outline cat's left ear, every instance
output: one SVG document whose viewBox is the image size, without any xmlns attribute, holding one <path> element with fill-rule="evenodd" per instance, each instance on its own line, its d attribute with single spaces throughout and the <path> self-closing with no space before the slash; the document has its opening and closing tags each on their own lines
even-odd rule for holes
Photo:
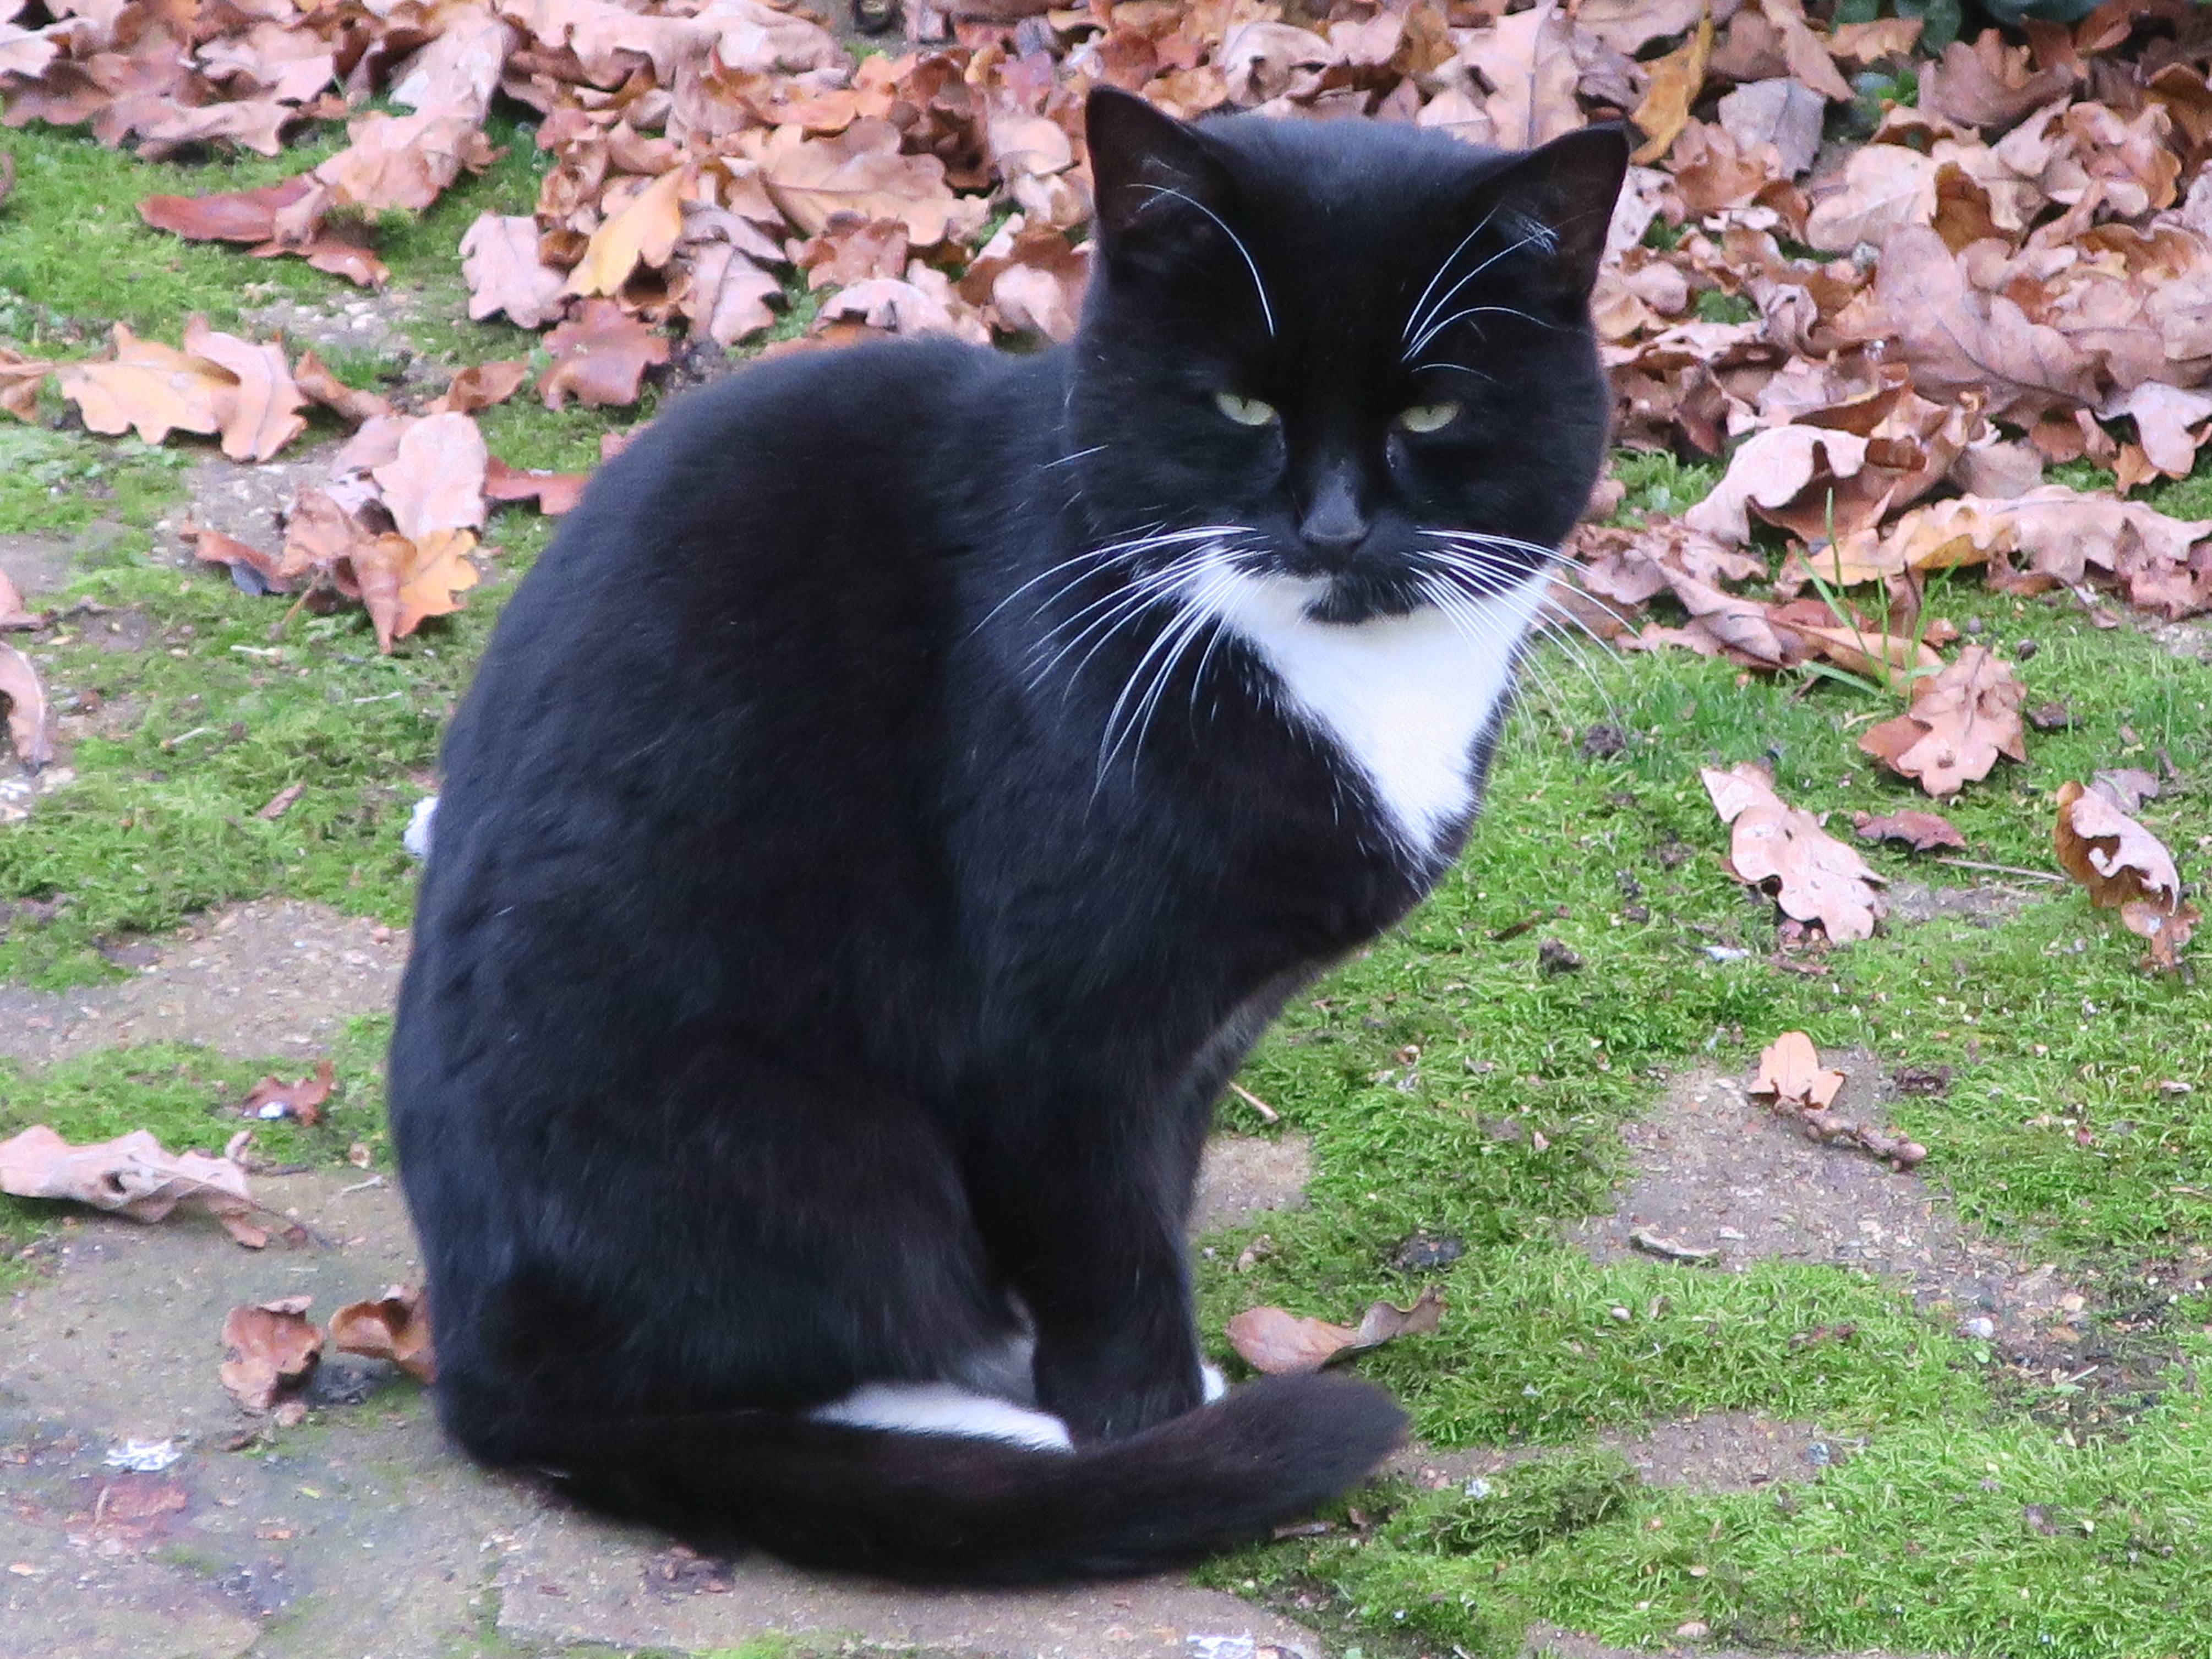
<svg viewBox="0 0 2212 1659">
<path fill-rule="evenodd" d="M 1086 137 L 1094 183 L 1096 228 L 1109 258 L 1164 253 L 1221 224 L 1237 194 L 1234 183 L 1210 141 L 1194 128 L 1159 111 L 1141 98 L 1103 83 L 1092 88 L 1086 104 Z"/>
<path fill-rule="evenodd" d="M 1574 131 L 1523 155 L 1480 182 L 1470 206 L 1480 216 L 1510 213 L 1528 225 L 1527 255 L 1543 271 L 1546 285 L 1578 302 L 1590 293 L 1605 247 L 1614 205 L 1628 164 L 1629 145 L 1625 131 L 1616 124 Z"/>
</svg>

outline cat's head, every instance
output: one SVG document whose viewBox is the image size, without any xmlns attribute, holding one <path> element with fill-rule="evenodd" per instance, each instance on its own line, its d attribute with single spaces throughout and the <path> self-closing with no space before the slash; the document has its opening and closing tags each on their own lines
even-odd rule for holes
<svg viewBox="0 0 2212 1659">
<path fill-rule="evenodd" d="M 1492 152 L 1402 124 L 1278 120 L 1248 115 L 1186 125 L 1127 94 L 1100 88 L 1087 109 L 1099 255 L 1075 351 L 1070 430 L 1087 504 L 1101 531 L 1120 537 L 1235 526 L 1234 535 L 1162 543 L 1149 561 L 1227 559 L 1246 574 L 1299 583 L 1312 621 L 1353 623 L 1436 604 L 1438 592 L 1486 596 L 1522 585 L 1573 525 L 1601 466 L 1610 408 L 1587 307 L 1627 154 L 1617 129 L 1578 131 L 1530 152 Z"/>
</svg>

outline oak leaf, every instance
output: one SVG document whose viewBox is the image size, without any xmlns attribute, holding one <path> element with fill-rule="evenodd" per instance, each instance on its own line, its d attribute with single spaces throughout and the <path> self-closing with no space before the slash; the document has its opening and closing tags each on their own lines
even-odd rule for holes
<svg viewBox="0 0 2212 1659">
<path fill-rule="evenodd" d="M 2165 970 L 2179 968 L 2179 954 L 2201 916 L 2196 906 L 2184 902 L 2179 870 L 2172 853 L 2152 832 L 2130 817 L 2109 794 L 2070 780 L 2058 790 L 2053 836 L 2057 859 L 2068 875 L 2086 889 L 2094 907 L 2120 909 L 2124 925 L 2147 940 L 2148 964 Z"/>
<path fill-rule="evenodd" d="M 461 607 L 460 594 L 477 583 L 480 576 L 466 556 L 475 544 L 476 536 L 467 530 L 437 530 L 418 543 L 396 532 L 380 535 L 359 545 L 349 556 L 362 601 L 376 630 L 380 649 L 389 653 L 398 639 L 408 636 L 428 617 L 451 613 Z"/>
<path fill-rule="evenodd" d="M 313 1297 L 301 1294 L 263 1304 L 234 1307 L 226 1317 L 222 1334 L 228 1352 L 217 1373 L 226 1390 L 245 1410 L 258 1414 L 271 1410 L 281 1400 L 301 1394 L 320 1358 L 323 1334 L 305 1315 Z"/>
<path fill-rule="evenodd" d="M 108 361 L 68 364 L 58 371 L 63 397 L 77 404 L 88 430 L 109 436 L 134 429 L 143 441 L 157 445 L 173 429 L 212 435 L 222 429 L 226 396 L 237 382 L 228 371 L 203 357 L 135 336 L 125 323 L 113 325 L 113 356 Z"/>
<path fill-rule="evenodd" d="M 1845 1079 L 1844 1073 L 1822 1066 L 1815 1047 L 1805 1032 L 1788 1030 L 1763 1049 L 1749 1091 L 1753 1097 L 1799 1108 L 1830 1106 Z"/>
<path fill-rule="evenodd" d="M 480 528 L 484 521 L 483 486 L 488 455 L 482 434 L 471 416 L 451 410 L 426 416 L 406 427 L 390 460 L 370 469 L 399 534 L 419 544 L 441 531 Z"/>
<path fill-rule="evenodd" d="M 1728 865 L 1735 878 L 1749 885 L 1771 888 L 1783 911 L 1800 921 L 1820 921 L 1832 941 L 1841 943 L 1869 938 L 1886 906 L 1877 889 L 1884 880 L 1856 851 L 1826 833 L 1814 815 L 1788 805 L 1775 793 L 1769 772 L 1753 763 L 1740 763 L 1726 772 L 1707 767 L 1700 774 L 1720 818 L 1733 830 Z"/>
<path fill-rule="evenodd" d="M 1438 1288 L 1425 1285 L 1410 1307 L 1401 1309 L 1380 1300 L 1369 1306 L 1357 1328 L 1340 1325 L 1314 1318 L 1296 1316 L 1275 1307 L 1255 1307 L 1234 1316 L 1227 1322 L 1226 1334 L 1235 1351 L 1257 1370 L 1268 1375 L 1309 1373 L 1405 1335 L 1427 1334 L 1438 1329 L 1444 1307 Z"/>
<path fill-rule="evenodd" d="M 544 337 L 555 362 L 538 382 L 538 389 L 548 409 L 561 410 L 572 395 L 590 408 L 635 403 L 642 374 L 647 368 L 668 362 L 670 349 L 666 337 L 655 334 L 611 300 L 595 298 L 586 301 L 574 315 Z"/>
<path fill-rule="evenodd" d="M 1923 811 L 1905 810 L 1878 816 L 1861 811 L 1853 814 L 1854 828 L 1858 835 L 1867 840 L 1893 840 L 1903 842 L 1916 851 L 1928 851 L 1938 848 L 1964 848 L 1966 844 L 1964 836 L 1942 815 Z"/>
<path fill-rule="evenodd" d="M 1709 15 L 1701 16 L 1692 36 L 1680 47 L 1643 65 L 1650 78 L 1645 94 L 1631 115 L 1632 123 L 1645 135 L 1645 142 L 1632 155 L 1632 161 L 1641 166 L 1663 157 L 1690 118 L 1691 109 L 1702 89 L 1713 38 L 1713 25 Z"/>
<path fill-rule="evenodd" d="M 35 771 L 52 763 L 54 754 L 48 723 L 48 710 L 42 684 L 30 659 L 14 646 L 0 643 L 0 701 L 6 702 L 9 735 L 21 763 Z"/>
<path fill-rule="evenodd" d="M 273 343 L 253 343 L 211 328 L 204 317 L 195 315 L 187 322 L 183 340 L 185 349 L 228 372 L 234 384 L 216 397 L 222 453 L 235 462 L 268 461 L 307 427 L 301 411 L 307 402 L 288 368 L 281 347 Z"/>
<path fill-rule="evenodd" d="M 460 242 L 463 273 L 470 289 L 469 316 L 480 321 L 503 311 L 516 326 L 534 330 L 557 316 L 563 306 L 566 279 L 562 272 L 543 265 L 538 259 L 538 235 L 536 220 L 530 216 L 504 216 L 487 210 L 472 224 Z"/>
<path fill-rule="evenodd" d="M 434 1382 L 435 1364 L 427 1300 L 421 1291 L 413 1285 L 392 1285 L 379 1298 L 343 1305 L 332 1314 L 329 1329 L 331 1343 L 337 1351 L 391 1360 L 422 1382 Z"/>
<path fill-rule="evenodd" d="M 1981 292 L 1971 288 L 1959 261 L 1933 228 L 1907 224 L 1893 230 L 1883 242 L 1869 308 L 1874 331 L 1893 340 L 1923 393 L 1944 399 L 1971 392 L 1983 397 L 1984 413 L 2027 425 L 2049 409 L 2096 402 L 2094 363 L 2087 351 L 2054 327 L 2031 319 L 2018 303 L 2001 293 Z"/>
<path fill-rule="evenodd" d="M 562 292 L 571 295 L 617 295 L 640 264 L 658 269 L 666 264 L 684 229 L 683 194 L 692 180 L 690 170 L 678 167 L 659 176 L 605 222 L 592 235 L 582 259 L 570 272 Z"/>
<path fill-rule="evenodd" d="M 159 1222 L 184 1203 L 203 1206 L 241 1243 L 258 1248 L 268 1237 L 246 1219 L 259 1206 L 252 1198 L 246 1173 L 233 1159 L 188 1151 L 174 1155 L 164 1152 L 154 1134 L 141 1129 L 102 1143 L 73 1146 L 46 1125 L 38 1125 L 0 1143 L 0 1190 L 21 1197 L 74 1200 L 143 1223 Z"/>
<path fill-rule="evenodd" d="M 1458 61 L 1480 73 L 1491 90 L 1482 104 L 1501 144 L 1514 149 L 1534 148 L 1583 126 L 1584 121 L 1575 96 L 1580 72 L 1573 52 L 1573 23 L 1568 12 L 1553 0 L 1541 0 L 1531 9 L 1503 17 L 1489 28 L 1463 39 Z"/>
<path fill-rule="evenodd" d="M 836 137 L 816 138 L 789 125 L 773 131 L 760 155 L 761 177 L 775 204 L 809 236 L 821 232 L 834 214 L 850 211 L 867 219 L 896 218 L 905 225 L 910 241 L 917 247 L 931 246 L 957 231 L 957 240 L 978 228 L 986 205 L 981 199 L 956 198 L 945 181 L 945 163 L 934 155 L 902 155 L 900 131 L 886 120 L 862 118 Z"/>
<path fill-rule="evenodd" d="M 1870 728 L 1858 738 L 1858 747 L 1899 775 L 1915 779 L 1930 796 L 1955 794 L 1967 782 L 1986 778 L 2000 754 L 2018 762 L 2026 761 L 2021 708 L 2026 691 L 2008 665 L 1981 647 L 1971 645 L 1936 676 L 1919 682 L 1907 713 Z"/>
</svg>

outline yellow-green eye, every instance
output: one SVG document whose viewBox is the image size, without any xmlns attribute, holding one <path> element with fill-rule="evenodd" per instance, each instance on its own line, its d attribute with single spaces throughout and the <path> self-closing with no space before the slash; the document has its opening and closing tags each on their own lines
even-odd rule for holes
<svg viewBox="0 0 2212 1659">
<path fill-rule="evenodd" d="M 1448 425 L 1459 416 L 1462 405 L 1455 401 L 1407 408 L 1397 416 L 1397 424 L 1404 430 L 1417 434 L 1432 433 Z"/>
<path fill-rule="evenodd" d="M 1262 400 L 1238 396 L 1226 392 L 1218 392 L 1215 395 L 1216 406 L 1227 418 L 1242 425 L 1256 428 L 1271 424 L 1278 419 L 1278 413 L 1273 405 Z"/>
</svg>

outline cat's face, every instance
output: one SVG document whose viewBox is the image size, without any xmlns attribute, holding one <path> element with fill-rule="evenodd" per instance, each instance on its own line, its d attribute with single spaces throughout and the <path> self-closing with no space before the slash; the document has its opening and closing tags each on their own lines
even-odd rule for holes
<svg viewBox="0 0 2212 1659">
<path fill-rule="evenodd" d="M 1085 500 L 1103 533 L 1121 538 L 1224 526 L 1219 537 L 1188 536 L 1145 551 L 1154 571 L 1173 562 L 1295 586 L 1312 622 L 1352 624 L 1519 586 L 1540 568 L 1582 509 L 1602 458 L 1609 404 L 1587 315 L 1587 299 L 1626 161 L 1626 142 L 1610 129 L 1575 133 L 1528 155 L 1486 152 L 1407 126 L 1237 118 L 1187 127 L 1127 95 L 1100 90 L 1088 112 L 1102 254 L 1080 332 L 1071 417 Z"/>
</svg>

